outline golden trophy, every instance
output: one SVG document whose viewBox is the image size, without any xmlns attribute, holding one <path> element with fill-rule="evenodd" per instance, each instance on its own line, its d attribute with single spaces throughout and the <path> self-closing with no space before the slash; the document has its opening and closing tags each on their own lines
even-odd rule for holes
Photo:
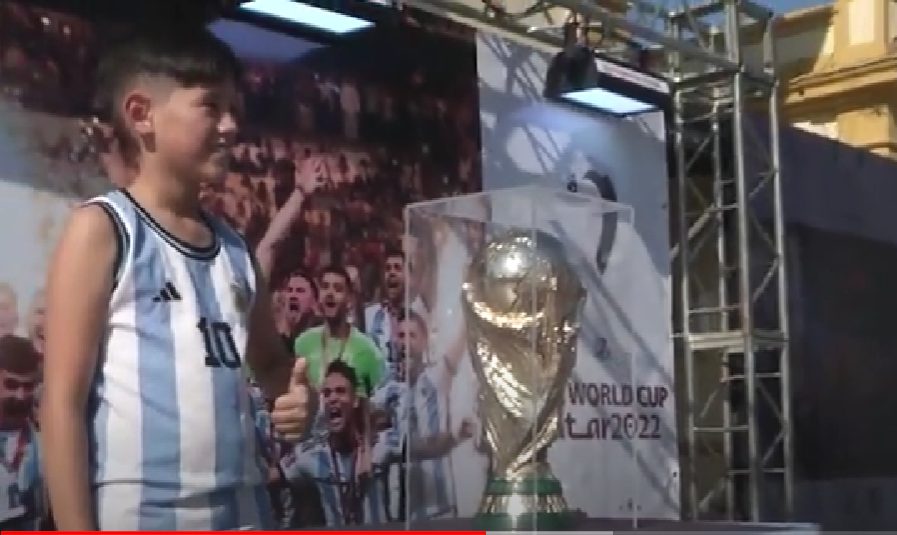
<svg viewBox="0 0 897 535">
<path fill-rule="evenodd" d="M 547 449 L 558 434 L 566 384 L 575 364 L 579 319 L 585 295 L 584 288 L 570 265 L 561 242 L 542 231 L 511 231 L 489 240 L 475 252 L 462 287 L 462 305 L 467 326 L 469 351 L 480 386 L 479 411 L 485 437 L 491 451 L 492 471 L 476 517 L 478 527 L 485 530 L 553 530 L 569 528 L 573 517 L 563 496 L 561 484 L 552 473 L 547 461 Z"/>
</svg>

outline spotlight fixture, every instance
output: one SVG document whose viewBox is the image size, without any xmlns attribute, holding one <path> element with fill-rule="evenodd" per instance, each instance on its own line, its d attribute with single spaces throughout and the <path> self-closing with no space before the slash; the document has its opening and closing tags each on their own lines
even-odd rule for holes
<svg viewBox="0 0 897 535">
<path fill-rule="evenodd" d="M 291 0 L 251 0 L 240 3 L 239 8 L 244 11 L 258 15 L 275 18 L 290 24 L 294 24 L 337 35 L 345 35 L 367 29 L 374 26 L 372 22 L 332 10 L 302 2 Z"/>
<path fill-rule="evenodd" d="M 598 56 L 587 46 L 573 43 L 572 30 L 568 35 L 568 45 L 552 59 L 547 72 L 544 95 L 548 99 L 565 101 L 577 105 L 599 110 L 615 116 L 622 117 L 669 108 L 670 90 L 668 82 L 654 76 Z"/>
</svg>

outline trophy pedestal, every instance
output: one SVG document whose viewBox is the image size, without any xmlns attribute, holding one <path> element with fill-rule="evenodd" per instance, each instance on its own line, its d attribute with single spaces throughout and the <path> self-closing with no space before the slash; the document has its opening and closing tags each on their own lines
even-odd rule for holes
<svg viewBox="0 0 897 535">
<path fill-rule="evenodd" d="M 561 484 L 541 462 L 538 469 L 529 471 L 525 474 L 513 479 L 499 478 L 492 478 L 487 485 L 479 511 L 474 520 L 476 527 L 486 531 L 561 531 L 571 529 L 576 517 L 575 513 L 570 511 L 563 496 Z"/>
</svg>

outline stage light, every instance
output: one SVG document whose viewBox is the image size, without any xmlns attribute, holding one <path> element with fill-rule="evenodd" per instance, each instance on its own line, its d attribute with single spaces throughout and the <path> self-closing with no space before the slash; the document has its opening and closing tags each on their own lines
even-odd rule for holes
<svg viewBox="0 0 897 535">
<path fill-rule="evenodd" d="M 331 33 L 341 35 L 352 33 L 372 27 L 373 23 L 369 21 L 311 5 L 291 0 L 253 0 L 240 4 L 240 9 L 257 14 L 276 18 L 292 24 L 296 24 Z"/>
<path fill-rule="evenodd" d="M 628 67 L 597 56 L 590 48 L 580 45 L 567 46 L 552 59 L 547 73 L 544 94 L 547 99 L 559 100 L 594 109 L 620 117 L 635 115 L 667 108 L 669 104 L 669 85 L 663 80 Z"/>
<path fill-rule="evenodd" d="M 634 99 L 629 98 L 607 90 L 598 88 L 584 90 L 571 92 L 564 94 L 562 98 L 569 101 L 586 106 L 605 110 L 615 115 L 619 115 L 623 116 L 644 113 L 658 109 L 654 105 Z"/>
</svg>

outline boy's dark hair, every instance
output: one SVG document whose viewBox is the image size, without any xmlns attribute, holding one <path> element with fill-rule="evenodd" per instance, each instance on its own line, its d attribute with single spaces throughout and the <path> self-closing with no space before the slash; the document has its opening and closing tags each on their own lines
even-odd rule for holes
<svg viewBox="0 0 897 535">
<path fill-rule="evenodd" d="M 230 81 L 238 84 L 242 78 L 241 64 L 229 46 L 218 38 L 206 27 L 193 21 L 180 23 L 170 20 L 163 24 L 153 22 L 142 26 L 126 37 L 111 44 L 98 64 L 94 105 L 98 114 L 111 123 L 124 157 L 131 162 L 136 155 L 137 146 L 120 114 L 119 102 L 128 86 L 139 76 L 143 75 L 168 77 L 185 87 L 212 85 Z"/>
<path fill-rule="evenodd" d="M 350 383 L 353 393 L 358 389 L 358 379 L 355 370 L 344 361 L 342 360 L 334 360 L 327 367 L 325 375 L 325 378 L 332 374 L 337 374 L 343 376 Z"/>
</svg>

